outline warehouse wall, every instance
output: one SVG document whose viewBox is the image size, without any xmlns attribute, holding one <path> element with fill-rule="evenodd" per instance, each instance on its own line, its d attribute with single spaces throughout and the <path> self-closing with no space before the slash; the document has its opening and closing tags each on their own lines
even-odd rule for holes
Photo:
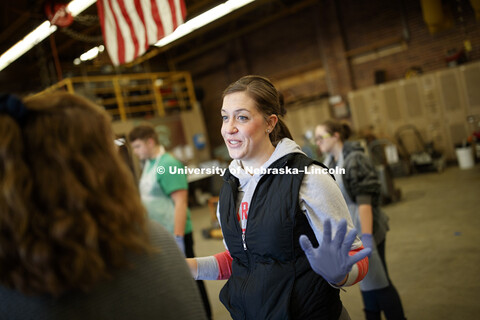
<svg viewBox="0 0 480 320">
<path fill-rule="evenodd" d="M 406 27 L 410 36 L 406 44 L 407 48 L 403 51 L 381 58 L 358 64 L 352 64 L 352 71 L 356 88 L 362 88 L 374 84 L 374 71 L 381 69 L 386 71 L 386 81 L 395 80 L 403 77 L 407 69 L 413 66 L 419 66 L 426 72 L 446 67 L 445 58 L 449 49 L 462 49 L 465 40 L 470 40 L 472 47 L 472 51 L 468 53 L 469 60 L 480 60 L 480 22 L 475 20 L 474 13 L 469 1 L 464 0 L 454 1 L 444 1 L 444 11 L 446 16 L 451 15 L 455 25 L 454 27 L 434 35 L 430 34 L 422 16 L 419 0 L 404 0 Z M 366 45 L 371 44 L 390 37 L 402 36 L 403 30 L 401 18 L 399 1 L 365 1 L 341 0 L 341 13 L 346 32 L 346 40 L 350 50 Z M 361 3 L 368 3 L 368 7 L 362 8 Z"/>
<path fill-rule="evenodd" d="M 262 74 L 278 81 L 290 75 L 300 77 L 310 66 L 323 68 L 325 74 L 314 81 L 309 81 L 284 90 L 288 103 L 307 96 L 315 96 L 324 93 L 346 96 L 348 92 L 375 84 L 375 70 L 385 70 L 386 81 L 402 78 L 410 67 L 418 66 L 425 72 L 446 68 L 445 58 L 449 49 L 461 49 L 465 40 L 469 40 L 473 48 L 468 54 L 469 61 L 480 60 L 480 22 L 475 20 L 473 9 L 468 0 L 444 1 L 445 12 L 453 18 L 454 27 L 434 35 L 430 34 L 422 16 L 419 0 L 403 0 L 403 16 L 401 1 L 370 0 L 366 1 L 344 0 L 334 1 L 313 1 L 305 8 L 293 12 L 280 19 L 231 40 L 218 44 L 207 51 L 175 63 L 175 70 L 187 70 L 192 73 L 194 84 L 204 90 L 203 108 L 211 145 L 215 147 L 223 144 L 220 134 L 220 122 L 221 92 L 231 82 L 246 74 Z M 218 31 L 219 38 L 231 31 L 227 28 Z M 182 53 L 173 51 L 170 56 Z"/>
</svg>

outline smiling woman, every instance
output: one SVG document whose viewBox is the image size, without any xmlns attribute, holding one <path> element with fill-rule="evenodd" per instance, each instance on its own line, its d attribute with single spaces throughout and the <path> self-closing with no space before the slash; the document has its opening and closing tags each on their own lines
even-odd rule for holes
<svg viewBox="0 0 480 320">
<path fill-rule="evenodd" d="M 223 122 L 221 132 L 229 151 L 230 156 L 234 159 L 242 160 L 244 165 L 250 167 L 257 167 L 263 164 L 273 152 L 280 139 L 285 138 L 293 139 L 287 127 L 280 118 L 287 112 L 284 107 L 280 102 L 279 95 L 272 94 L 270 89 L 274 89 L 273 85 L 266 79 L 258 76 L 247 76 L 232 84 L 225 90 L 222 111 L 222 120 Z"/>
<path fill-rule="evenodd" d="M 283 100 L 282 95 L 278 92 L 269 79 L 259 76 L 246 76 L 231 84 L 228 88 L 226 88 L 223 94 L 225 105 L 225 100 L 230 94 L 237 93 L 242 93 L 250 98 L 254 104 L 255 110 L 261 114 L 267 122 L 273 116 L 277 118 L 277 120 L 273 126 L 268 128 L 268 135 L 273 145 L 276 146 L 279 141 L 283 138 L 293 139 L 288 128 L 285 124 L 282 118 L 287 112 L 283 104 Z M 278 121 L 278 126 L 276 125 Z"/>
<path fill-rule="evenodd" d="M 233 160 L 223 176 L 225 182 L 220 192 L 217 217 L 222 229 L 226 251 L 212 256 L 187 260 L 193 275 L 197 280 L 230 279 L 220 293 L 220 299 L 234 319 L 350 319 L 340 300 L 338 286 L 349 286 L 362 279 L 367 270 L 369 250 L 362 250 L 361 242 L 352 231 L 353 225 L 341 193 L 331 176 L 327 174 L 305 174 L 305 167 L 313 172 L 322 166 L 306 156 L 292 139 L 289 131 L 282 119 L 286 112 L 280 94 L 268 79 L 260 76 L 245 76 L 227 87 L 223 95 L 221 134 Z M 317 249 L 312 248 L 311 241 L 316 245 L 321 244 Z M 335 236 L 332 242 L 332 230 Z"/>
<path fill-rule="evenodd" d="M 230 156 L 234 159 L 243 160 L 244 165 L 249 166 L 259 166 L 265 162 L 274 149 L 268 135 L 272 127 L 274 127 L 278 119 L 276 115 L 270 115 L 267 121 L 257 109 L 253 100 L 246 93 L 239 92 L 225 96 L 222 111 L 222 118 L 223 122 L 221 132 L 229 151 Z"/>
</svg>

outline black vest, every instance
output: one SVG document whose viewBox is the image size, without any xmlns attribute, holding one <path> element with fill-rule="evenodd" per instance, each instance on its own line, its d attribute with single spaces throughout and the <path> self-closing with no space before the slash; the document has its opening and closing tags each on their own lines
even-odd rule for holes
<svg viewBox="0 0 480 320">
<path fill-rule="evenodd" d="M 239 182 L 228 170 L 223 177 L 225 181 L 220 193 L 220 217 L 223 235 L 233 260 L 232 265 L 232 275 L 220 293 L 220 299 L 230 313 L 233 319 L 339 319 L 342 308 L 338 290 L 332 287 L 319 275 L 312 270 L 306 257 L 299 244 L 300 234 L 306 234 L 316 248 L 318 243 L 305 215 L 300 209 L 298 202 L 299 192 L 304 174 L 303 170 L 314 161 L 300 153 L 291 153 L 274 162 L 269 168 L 299 169 L 299 174 L 265 174 L 260 180 L 253 195 L 250 205 L 245 240 L 242 239 L 241 227 L 237 218 L 236 205 Z M 247 249 L 244 251 L 244 241 Z"/>
</svg>

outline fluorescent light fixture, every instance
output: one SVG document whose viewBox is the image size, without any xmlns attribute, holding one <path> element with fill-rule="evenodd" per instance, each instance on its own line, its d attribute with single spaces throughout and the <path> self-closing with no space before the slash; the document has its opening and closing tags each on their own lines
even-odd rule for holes
<svg viewBox="0 0 480 320">
<path fill-rule="evenodd" d="M 224 3 L 217 6 L 187 21 L 181 25 L 172 33 L 159 40 L 155 45 L 159 47 L 164 46 L 206 25 L 236 10 L 254 1 L 255 0 L 229 0 Z"/>
<path fill-rule="evenodd" d="M 57 26 L 53 25 L 47 20 L 46 20 L 30 33 L 5 52 L 0 56 L 0 71 L 6 67 L 43 40 L 57 30 Z M 70 11 L 73 16 L 75 16 L 79 14 L 91 5 L 97 1 L 95 0 L 73 0 L 67 5 L 67 9 Z"/>
<path fill-rule="evenodd" d="M 86 61 L 91 60 L 97 57 L 99 53 L 103 52 L 105 49 L 106 48 L 102 45 L 100 45 L 98 46 L 93 48 L 84 53 L 78 58 L 74 59 L 73 63 L 75 64 L 73 65 L 78 65 Z"/>
<path fill-rule="evenodd" d="M 93 48 L 84 53 L 80 56 L 80 60 L 83 61 L 91 60 L 98 56 L 99 51 L 97 46 Z"/>
<path fill-rule="evenodd" d="M 72 15 L 74 17 L 78 15 L 89 7 L 93 4 L 98 0 L 73 0 L 67 5 L 67 9 Z"/>
<path fill-rule="evenodd" d="M 224 3 L 217 6 L 179 26 L 174 32 L 158 41 L 155 45 L 160 47 L 172 42 L 222 17 L 254 1 L 255 0 L 229 0 Z M 34 46 L 42 41 L 51 34 L 57 30 L 57 26 L 53 25 L 47 20 L 24 38 L 0 56 L 0 71 L 5 68 L 29 50 Z M 98 0 L 73 0 L 67 5 L 67 9 L 74 17 L 78 15 Z M 105 49 L 102 45 L 101 47 L 93 48 L 80 56 L 80 61 L 86 61 L 94 58 Z M 79 63 L 78 58 L 74 60 L 75 65 Z"/>
<path fill-rule="evenodd" d="M 8 50 L 0 56 L 0 71 L 2 70 L 29 50 L 37 44 L 42 41 L 51 34 L 56 31 L 57 27 L 55 25 L 51 25 L 49 21 L 45 21 L 22 40 L 18 42 Z"/>
</svg>

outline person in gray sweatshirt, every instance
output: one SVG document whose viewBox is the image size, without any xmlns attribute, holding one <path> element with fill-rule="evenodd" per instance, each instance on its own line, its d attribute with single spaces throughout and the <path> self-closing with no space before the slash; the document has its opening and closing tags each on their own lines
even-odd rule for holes
<svg viewBox="0 0 480 320">
<path fill-rule="evenodd" d="M 234 319 L 349 319 L 348 313 L 342 305 L 339 295 L 339 288 L 353 285 L 367 274 L 369 249 L 364 249 L 353 228 L 353 224 L 340 190 L 327 168 L 307 157 L 293 140 L 289 131 L 282 119 L 286 112 L 280 95 L 269 79 L 259 76 L 245 76 L 230 85 L 224 92 L 221 113 L 223 123 L 221 133 L 233 161 L 223 176 L 224 182 L 220 193 L 217 214 L 224 238 L 225 251 L 212 256 L 187 260 L 194 278 L 206 280 L 229 279 L 220 294 L 220 299 Z"/>
<path fill-rule="evenodd" d="M 326 155 L 325 164 L 332 168 L 345 170 L 344 174 L 336 176 L 339 185 L 346 202 L 354 224 L 365 247 L 372 249 L 369 264 L 369 271 L 366 277 L 359 284 L 363 298 L 365 315 L 367 320 L 380 320 L 382 310 L 388 320 L 401 320 L 405 319 L 404 313 L 400 297 L 397 291 L 388 275 L 385 257 L 385 248 L 386 234 L 389 228 L 388 223 L 388 218 L 380 208 L 380 198 L 381 186 L 374 166 L 364 153 L 362 148 L 357 142 L 347 141 L 352 131 L 348 124 L 333 120 L 328 120 L 316 127 L 315 134 L 317 143 L 321 151 Z"/>
</svg>

